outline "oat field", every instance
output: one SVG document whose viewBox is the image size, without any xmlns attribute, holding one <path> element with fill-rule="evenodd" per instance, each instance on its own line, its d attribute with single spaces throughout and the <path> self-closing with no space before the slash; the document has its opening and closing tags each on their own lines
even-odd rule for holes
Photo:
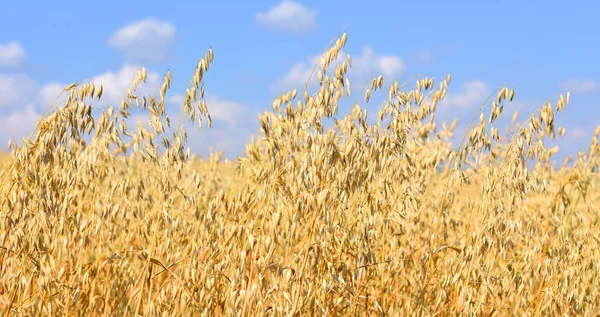
<svg viewBox="0 0 600 317">
<path fill-rule="evenodd" d="M 203 80 L 214 57 L 211 49 L 201 58 L 189 83 L 180 118 L 167 118 L 164 105 L 172 75 L 167 72 L 156 96 L 137 96 L 136 89 L 146 81 L 146 69 L 140 69 L 122 102 L 104 111 L 91 105 L 102 98 L 102 85 L 92 81 L 70 85 L 63 90 L 66 103 L 51 105 L 28 140 L 11 146 L 11 154 L 1 158 L 0 305 L 2 316 L 510 316 L 597 316 L 600 312 L 600 211 L 598 126 L 588 148 L 562 164 L 551 164 L 559 149 L 548 144 L 566 133 L 559 124 L 560 113 L 570 102 L 569 92 L 559 93 L 532 114 L 507 113 L 516 91 L 509 87 L 499 87 L 481 106 L 459 144 L 453 143 L 455 123 L 436 120 L 433 114 L 449 88 L 451 76 L 437 80 L 425 77 L 399 83 L 378 76 L 369 83 L 350 83 L 347 76 L 353 60 L 342 51 L 348 37 L 344 34 L 328 46 L 313 73 L 320 84 L 276 97 L 270 110 L 259 114 L 260 129 L 237 161 L 227 161 L 217 151 L 204 161 L 189 154 L 183 121 L 190 121 L 204 129 L 211 127 L 210 110 L 204 100 Z M 376 93 L 387 98 L 376 113 L 368 115 L 365 107 Z M 132 127 L 126 121 L 132 110 L 146 112 L 148 120 Z M 354 106 L 337 109 L 342 99 L 351 101 Z M 510 124 L 498 124 L 505 116 Z"/>
</svg>

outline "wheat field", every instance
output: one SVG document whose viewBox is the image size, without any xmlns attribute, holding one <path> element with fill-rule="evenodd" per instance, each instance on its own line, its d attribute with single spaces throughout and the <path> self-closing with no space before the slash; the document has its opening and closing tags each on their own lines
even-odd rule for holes
<svg viewBox="0 0 600 317">
<path fill-rule="evenodd" d="M 0 305 L 2 316 L 464 316 L 597 316 L 600 312 L 600 229 L 598 178 L 600 125 L 586 150 L 561 165 L 551 163 L 559 148 L 548 145 L 551 140 L 564 136 L 566 130 L 555 121 L 570 101 L 570 93 L 561 94 L 524 117 L 503 113 L 516 95 L 512 88 L 501 86 L 481 106 L 459 144 L 452 143 L 456 122 L 439 122 L 434 115 L 449 88 L 450 75 L 440 81 L 425 76 L 406 83 L 388 82 L 377 76 L 361 90 L 351 89 L 347 75 L 353 59 L 344 53 L 346 33 L 328 45 L 313 73 L 319 87 L 289 92 L 274 99 L 271 110 L 259 114 L 260 134 L 246 145 L 246 154 L 234 162 L 215 152 L 204 161 L 190 154 L 183 122 L 191 122 L 203 129 L 211 126 L 210 110 L 205 101 L 202 81 L 214 57 L 211 49 L 200 59 L 188 87 L 180 118 L 168 118 L 164 101 L 172 79 L 168 72 L 157 96 L 137 96 L 136 89 L 145 83 L 146 69 L 140 69 L 122 102 L 103 111 L 91 105 L 102 98 L 103 86 L 95 81 L 72 84 L 63 90 L 64 104 L 50 106 L 29 138 L 1 158 Z M 366 106 L 376 93 L 387 98 L 374 116 L 367 116 Z M 126 122 L 132 110 L 144 111 L 149 119 L 131 128 Z M 341 100 L 349 100 L 355 105 L 338 110 Z M 500 117 L 510 118 L 510 124 L 499 125 Z"/>
</svg>

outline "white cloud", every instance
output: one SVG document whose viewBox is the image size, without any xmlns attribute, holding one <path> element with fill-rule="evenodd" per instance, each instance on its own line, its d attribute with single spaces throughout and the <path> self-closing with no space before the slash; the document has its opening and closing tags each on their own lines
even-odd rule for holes
<svg viewBox="0 0 600 317">
<path fill-rule="evenodd" d="M 20 144 L 22 140 L 21 138 L 28 137 L 35 127 L 37 121 L 41 118 L 42 114 L 37 111 L 34 106 L 30 104 L 22 111 L 14 112 L 6 116 L 0 116 L 0 135 L 2 144 L 0 144 L 0 148 L 4 148 L 8 145 L 8 141 L 12 140 Z"/>
<path fill-rule="evenodd" d="M 397 56 L 386 55 L 378 56 L 372 47 L 367 46 L 363 48 L 361 55 L 353 59 L 352 64 L 354 65 L 348 70 L 359 82 L 362 85 L 364 81 L 369 80 L 376 76 L 381 75 L 389 81 L 402 72 L 406 68 L 401 58 Z"/>
<path fill-rule="evenodd" d="M 299 62 L 293 65 L 289 71 L 281 78 L 275 83 L 271 87 L 273 91 L 277 91 L 279 93 L 296 88 L 296 89 L 303 88 L 310 76 L 315 64 L 316 64 L 320 57 L 320 55 L 315 55 L 306 62 Z M 317 82 L 316 74 L 317 68 L 311 79 L 312 84 L 316 84 Z"/>
<path fill-rule="evenodd" d="M 59 96 L 67 85 L 56 82 L 50 82 L 42 87 L 39 92 L 38 100 L 40 107 L 45 108 L 49 107 L 56 99 L 54 106 L 62 106 L 61 100 Z M 68 93 L 64 93 L 65 98 Z"/>
<path fill-rule="evenodd" d="M 235 102 L 225 100 L 218 97 L 211 97 L 206 97 L 206 102 L 208 110 L 213 120 L 219 120 L 225 122 L 228 126 L 233 127 L 237 125 L 240 118 L 243 117 L 245 110 L 244 106 Z"/>
<path fill-rule="evenodd" d="M 20 74 L 12 75 L 0 73 L 0 109 L 13 109 L 22 108 L 27 103 L 31 102 L 32 97 L 37 92 L 38 86 L 34 80 L 25 75 Z"/>
<path fill-rule="evenodd" d="M 233 127 L 237 125 L 245 115 L 246 110 L 245 106 L 236 102 L 223 99 L 216 96 L 207 96 L 205 99 L 208 110 L 213 121 L 217 120 L 226 123 L 229 127 Z M 166 103 L 173 107 L 173 111 L 180 111 L 184 100 L 185 94 L 174 94 L 166 97 Z"/>
<path fill-rule="evenodd" d="M 10 139 L 17 141 L 28 136 L 41 116 L 43 111 L 57 98 L 68 84 L 53 82 L 47 83 L 40 88 L 37 82 L 25 75 L 9 75 L 0 73 L 0 109 L 3 113 L 0 117 L 0 142 L 4 142 Z M 94 77 L 96 83 L 101 82 L 104 89 L 102 100 L 91 102 L 93 106 L 105 108 L 110 104 L 118 107 L 122 98 L 125 96 L 127 89 L 138 69 L 132 65 L 126 65 L 116 72 L 106 72 Z M 138 94 L 149 95 L 159 91 L 162 81 L 158 73 L 147 71 L 147 83 L 138 90 Z M 62 106 L 67 95 L 66 92 L 57 102 L 56 106 Z"/>
<path fill-rule="evenodd" d="M 184 94 L 174 94 L 176 95 L 171 95 L 166 97 L 166 102 L 173 105 L 181 106 L 183 103 L 185 97 Z"/>
<path fill-rule="evenodd" d="M 94 83 L 99 84 L 101 83 L 103 87 L 103 94 L 100 101 L 91 103 L 96 107 L 105 109 L 110 105 L 118 108 L 122 99 L 126 96 L 127 90 L 131 83 L 139 68 L 134 65 L 126 65 L 116 71 L 108 71 L 92 77 Z M 211 96 L 206 98 L 207 106 L 213 120 L 217 120 L 222 121 L 231 126 L 239 122 L 245 111 L 245 107 L 241 104 L 223 99 L 218 97 Z M 158 98 L 158 93 L 163 83 L 162 77 L 159 73 L 148 70 L 146 83 L 139 87 L 136 93 L 140 97 L 144 96 L 148 97 L 150 96 Z M 44 109 L 56 98 L 67 85 L 55 82 L 52 82 L 43 86 L 39 91 L 37 99 Z M 169 113 L 172 111 L 178 115 L 184 99 L 184 94 L 174 94 L 169 90 L 166 97 L 166 106 Z M 142 117 L 147 118 L 144 114 Z"/>
<path fill-rule="evenodd" d="M 93 77 L 94 83 L 101 83 L 103 87 L 103 94 L 100 102 L 104 105 L 113 105 L 116 109 L 120 104 L 121 100 L 126 96 L 127 90 L 140 67 L 135 65 L 127 64 L 117 71 L 108 71 Z M 139 87 L 136 93 L 139 96 L 157 96 L 161 86 L 162 86 L 162 77 L 156 72 L 148 71 L 147 69 L 146 82 Z"/>
<path fill-rule="evenodd" d="M 18 67 L 22 65 L 25 59 L 25 51 L 20 42 L 12 41 L 5 44 L 0 44 L 0 67 Z"/>
<path fill-rule="evenodd" d="M 391 55 L 378 55 L 371 46 L 365 46 L 358 57 L 352 57 L 352 67 L 348 69 L 348 76 L 353 86 L 360 87 L 366 82 L 370 82 L 375 77 L 381 75 L 388 81 L 397 79 L 396 77 L 404 71 L 405 65 L 403 61 L 400 57 Z M 303 88 L 311 73 L 315 64 L 317 63 L 321 55 L 319 54 L 312 57 L 307 61 L 294 64 L 290 70 L 272 86 L 273 90 L 279 93 L 296 88 L 296 89 Z M 311 85 L 317 85 L 317 72 L 320 66 L 316 70 L 311 79 Z"/>
<path fill-rule="evenodd" d="M 182 126 L 187 132 L 188 137 L 187 144 L 190 148 L 192 153 L 207 156 L 210 148 L 219 151 L 223 151 L 226 156 L 231 159 L 235 159 L 236 155 L 240 155 L 244 153 L 245 149 L 245 144 L 250 140 L 251 134 L 256 133 L 258 128 L 258 121 L 257 116 L 248 116 L 248 108 L 241 104 L 214 96 L 208 96 L 206 99 L 208 110 L 213 120 L 212 128 L 208 128 L 205 121 L 201 130 L 198 130 L 197 123 L 192 123 L 184 117 L 182 122 Z M 184 96 L 183 94 L 175 94 L 167 98 L 167 102 L 175 106 L 167 110 L 167 114 L 171 120 L 171 129 L 175 130 L 179 117 Z M 126 121 L 129 128 L 136 128 L 139 119 L 144 126 L 148 126 L 147 121 L 148 117 L 148 113 L 136 113 L 127 119 Z"/>
<path fill-rule="evenodd" d="M 5 114 L 0 116 L 0 147 L 5 149 L 9 139 L 21 143 L 21 138 L 29 136 L 44 111 L 61 93 L 67 83 L 50 82 L 40 87 L 36 82 L 24 75 L 6 75 L 0 73 L 0 110 Z M 247 108 L 242 104 L 215 96 L 208 96 L 206 100 L 209 111 L 213 120 L 213 128 L 209 130 L 206 126 L 199 132 L 195 124 L 183 120 L 189 136 L 188 143 L 194 153 L 207 154 L 210 147 L 223 151 L 228 157 L 233 158 L 244 151 L 244 145 L 250 138 L 251 133 L 256 132 L 258 119 L 254 116 L 249 116 Z M 118 70 L 105 72 L 92 77 L 95 84 L 102 83 L 104 90 L 101 101 L 90 101 L 93 107 L 105 109 L 110 104 L 118 107 L 138 69 L 135 65 L 126 64 Z M 138 95 L 149 96 L 157 96 L 161 86 L 163 76 L 156 72 L 147 70 L 147 81 L 138 91 Z M 178 120 L 184 94 L 173 94 L 169 91 L 166 98 L 167 113 L 174 124 Z M 129 127 L 135 129 L 138 119 L 147 126 L 148 113 L 133 112 L 131 116 L 126 120 Z M 57 102 L 58 106 L 62 105 L 66 97 L 66 92 Z"/>
<path fill-rule="evenodd" d="M 120 106 L 121 100 L 125 97 L 134 77 L 136 76 L 137 72 L 141 67 L 129 64 L 125 64 L 119 69 L 115 71 L 107 71 L 92 77 L 92 82 L 97 85 L 102 84 L 103 90 L 102 98 L 98 101 L 94 100 L 86 100 L 95 107 L 107 109 L 110 104 L 116 109 Z M 38 109 L 46 109 L 56 98 L 55 106 L 62 106 L 69 92 L 63 93 L 63 90 L 69 83 L 60 83 L 54 81 L 46 84 L 36 92 L 35 104 L 39 106 Z M 159 73 L 147 70 L 147 77 L 146 82 L 139 87 L 136 92 L 137 96 L 157 97 L 162 83 L 162 77 Z M 169 99 L 170 97 L 168 93 L 167 99 L 167 103 L 170 104 Z"/>
<path fill-rule="evenodd" d="M 440 107 L 446 108 L 448 110 L 453 110 L 457 108 L 461 110 L 467 110 L 483 104 L 491 92 L 485 82 L 478 80 L 464 83 L 461 90 L 456 93 L 448 92 L 444 100 L 440 103 Z M 451 87 L 448 91 L 452 91 Z"/>
<path fill-rule="evenodd" d="M 571 78 L 563 83 L 563 89 L 568 90 L 572 92 L 579 93 L 586 93 L 596 91 L 600 86 L 597 82 L 591 79 L 585 79 Z"/>
<path fill-rule="evenodd" d="M 308 8 L 296 2 L 288 0 L 284 0 L 277 5 L 271 8 L 266 12 L 260 12 L 256 14 L 256 19 L 259 23 L 276 30 L 282 30 L 294 33 L 299 33 L 313 30 L 316 26 L 316 22 L 315 18 L 318 10 Z"/>
<path fill-rule="evenodd" d="M 110 46 L 121 51 L 125 54 L 126 58 L 137 61 L 157 61 L 166 59 L 175 40 L 176 28 L 171 22 L 158 20 L 153 18 L 148 18 L 126 25 L 113 34 L 108 42 Z"/>
<path fill-rule="evenodd" d="M 248 114 L 247 108 L 242 104 L 215 96 L 207 96 L 206 101 L 209 112 L 213 121 L 213 126 L 210 130 L 204 122 L 202 131 L 197 129 L 197 121 L 194 125 L 184 117 L 182 123 L 188 134 L 188 145 L 193 153 L 207 155 L 210 147 L 224 152 L 227 157 L 233 158 L 244 151 L 244 145 L 250 138 L 250 134 L 255 130 L 258 120 Z M 118 106 L 131 80 L 137 71 L 137 67 L 126 65 L 119 70 L 104 73 L 94 77 L 94 81 L 102 81 L 105 91 L 101 101 L 101 105 L 112 104 Z M 171 128 L 175 130 L 185 95 L 168 90 L 166 98 L 166 110 L 172 124 Z M 147 82 L 144 87 L 138 91 L 140 95 L 157 94 L 162 84 L 162 76 L 155 72 L 148 70 L 147 77 Z M 134 130 L 140 120 L 144 126 L 148 126 L 148 112 L 136 112 L 126 120 L 128 127 Z"/>
</svg>

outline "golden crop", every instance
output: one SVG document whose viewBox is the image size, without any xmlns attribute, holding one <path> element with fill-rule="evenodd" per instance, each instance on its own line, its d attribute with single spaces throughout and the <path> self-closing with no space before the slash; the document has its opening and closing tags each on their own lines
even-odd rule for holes
<svg viewBox="0 0 600 317">
<path fill-rule="evenodd" d="M 90 82 L 65 87 L 66 104 L 49 108 L 30 138 L 1 161 L 0 306 L 3 316 L 43 316 L 50 315 L 163 316 L 238 315 L 244 316 L 369 315 L 403 316 L 407 315 L 592 316 L 600 311 L 600 251 L 598 169 L 599 160 L 598 127 L 588 149 L 559 168 L 549 164 L 557 149 L 544 142 L 566 132 L 553 119 L 569 102 L 570 94 L 560 95 L 555 103 L 546 103 L 519 125 L 515 116 L 504 132 L 494 123 L 516 92 L 500 86 L 479 110 L 458 148 L 449 143 L 455 124 L 438 123 L 433 115 L 447 92 L 450 76 L 438 83 L 431 78 L 418 79 L 412 90 L 397 82 L 385 85 L 383 77 L 375 77 L 364 93 L 364 103 L 389 86 L 387 99 L 374 120 L 357 104 L 340 117 L 337 102 L 350 96 L 350 83 L 345 74 L 351 66 L 350 56 L 342 57 L 346 34 L 327 49 L 315 71 L 319 84 L 317 91 L 293 91 L 275 98 L 271 110 L 260 114 L 260 136 L 247 144 L 245 157 L 231 163 L 216 153 L 204 162 L 191 157 L 185 146 L 187 136 L 181 120 L 212 124 L 201 82 L 213 59 L 212 49 L 199 61 L 185 96 L 182 115 L 172 127 L 163 103 L 172 77 L 168 72 L 158 96 L 138 96 L 135 91 L 146 79 L 146 70 L 141 68 L 121 104 L 104 111 L 93 109 L 89 102 L 102 96 L 103 86 Z M 148 111 L 148 123 L 130 129 L 125 122 L 133 107 Z M 335 119 L 329 128 L 324 122 Z"/>
</svg>

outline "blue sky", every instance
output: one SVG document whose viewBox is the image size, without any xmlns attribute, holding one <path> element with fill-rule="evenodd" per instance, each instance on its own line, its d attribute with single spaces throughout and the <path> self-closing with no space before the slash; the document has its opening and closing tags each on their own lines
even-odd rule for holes
<svg viewBox="0 0 600 317">
<path fill-rule="evenodd" d="M 0 146 L 5 147 L 9 138 L 18 139 L 29 134 L 39 116 L 62 88 L 70 83 L 91 78 L 102 82 L 107 92 L 104 102 L 118 104 L 137 67 L 144 64 L 149 71 L 148 91 L 155 91 L 166 71 L 171 70 L 173 77 L 169 108 L 175 118 L 181 106 L 177 103 L 189 80 L 198 59 L 212 46 L 216 58 L 205 79 L 208 107 L 215 120 L 213 130 L 189 131 L 189 145 L 195 153 L 206 154 L 211 145 L 232 158 L 244 152 L 244 145 L 258 129 L 257 113 L 268 109 L 275 95 L 303 84 L 315 58 L 329 42 L 345 32 L 349 33 L 346 51 L 352 55 L 355 66 L 350 72 L 354 93 L 358 93 L 363 82 L 382 73 L 388 84 L 395 80 L 403 81 L 416 75 L 429 76 L 441 80 L 448 73 L 453 74 L 446 105 L 436 117 L 449 120 L 456 118 L 467 124 L 492 90 L 505 83 L 516 90 L 515 101 L 504 108 L 507 119 L 516 108 L 525 116 L 549 99 L 554 103 L 558 92 L 571 90 L 571 103 L 556 121 L 567 128 L 567 136 L 560 143 L 562 153 L 573 154 L 578 149 L 587 148 L 594 129 L 600 122 L 600 63 L 599 18 L 600 3 L 592 1 L 580 1 L 576 5 L 563 1 L 362 1 L 271 1 L 208 2 L 106 1 L 100 2 L 50 1 L 8 2 L 0 13 Z M 379 105 L 371 102 L 366 106 L 374 116 Z"/>
</svg>

